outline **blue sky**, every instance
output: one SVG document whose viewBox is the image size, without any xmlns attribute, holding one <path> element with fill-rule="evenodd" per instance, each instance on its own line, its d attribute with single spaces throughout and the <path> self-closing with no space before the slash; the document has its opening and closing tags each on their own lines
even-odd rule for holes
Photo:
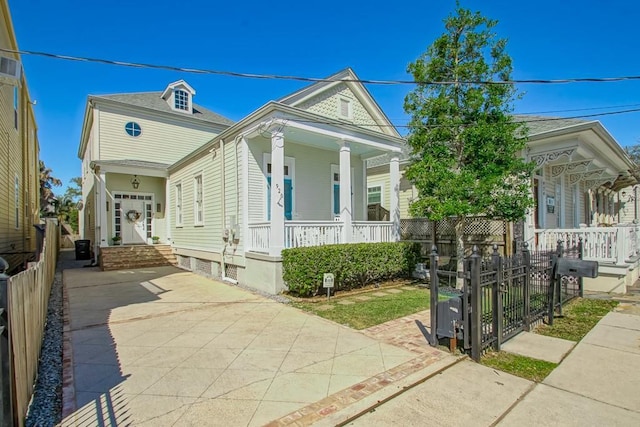
<svg viewBox="0 0 640 427">
<path fill-rule="evenodd" d="M 405 66 L 418 57 L 444 29 L 442 20 L 454 9 L 455 0 L 389 1 L 339 1 L 307 2 L 283 0 L 278 2 L 216 2 L 209 0 L 103 0 L 8 0 L 20 49 L 117 60 L 247 72 L 324 77 L 350 65 L 362 79 L 409 79 Z M 636 25 L 640 10 L 640 2 L 588 0 L 537 0 L 533 2 L 506 0 L 462 0 L 462 5 L 499 21 L 496 32 L 509 40 L 508 51 L 513 58 L 515 79 L 543 79 L 640 75 Z M 302 82 L 242 79 L 64 61 L 25 55 L 23 61 L 38 121 L 42 159 L 66 185 L 69 179 L 81 174 L 77 150 L 87 94 L 160 91 L 170 82 L 184 78 L 198 91 L 194 101 L 236 121 L 270 100 L 276 99 L 303 86 Z M 516 112 L 525 113 L 634 105 L 629 107 L 550 113 L 560 117 L 640 107 L 640 81 L 632 82 L 518 86 L 526 94 L 516 105 Z M 640 112 L 598 117 L 622 146 L 640 143 Z M 411 86 L 367 86 L 394 124 L 405 124 L 407 120 L 401 105 Z"/>
</svg>

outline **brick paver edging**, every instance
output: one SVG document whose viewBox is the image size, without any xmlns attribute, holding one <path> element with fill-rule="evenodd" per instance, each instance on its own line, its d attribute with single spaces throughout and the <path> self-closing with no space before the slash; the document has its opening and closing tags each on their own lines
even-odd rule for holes
<svg viewBox="0 0 640 427">
<path fill-rule="evenodd" d="M 63 352 L 62 356 L 63 360 L 62 368 L 63 372 L 62 391 L 62 420 L 76 411 L 76 401 L 74 381 L 73 352 L 71 340 L 72 336 L 68 295 L 67 289 L 63 280 L 62 284 L 63 288 Z"/>
<path fill-rule="evenodd" d="M 426 368 L 445 357 L 446 353 L 433 350 L 395 367 L 316 402 L 269 423 L 264 427 L 297 426 L 303 426 L 310 425 L 359 401 L 379 391 L 383 388 L 398 382 L 415 373 Z M 404 391 L 412 387 L 411 385 L 400 390 Z M 425 380 L 421 379 L 418 383 Z"/>
</svg>

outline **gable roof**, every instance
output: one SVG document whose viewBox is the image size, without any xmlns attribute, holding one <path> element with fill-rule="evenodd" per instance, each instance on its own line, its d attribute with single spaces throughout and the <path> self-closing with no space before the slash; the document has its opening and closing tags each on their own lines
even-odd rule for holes
<svg viewBox="0 0 640 427">
<path fill-rule="evenodd" d="M 281 98 L 275 101 L 275 102 L 294 107 L 299 105 L 306 100 L 323 92 L 339 84 L 346 84 L 364 107 L 369 113 L 378 125 L 381 125 L 381 132 L 388 135 L 400 137 L 400 135 L 384 112 L 366 88 L 352 69 L 348 67 L 324 79 L 324 81 L 314 83 Z"/>
<path fill-rule="evenodd" d="M 563 118 L 547 116 L 527 115 L 514 115 L 514 121 L 519 122 L 524 122 L 528 129 L 528 135 L 529 137 L 540 134 L 556 131 L 590 123 L 595 121 L 589 121 L 573 118 Z"/>
<path fill-rule="evenodd" d="M 196 94 L 195 90 L 184 80 L 180 80 L 176 81 L 169 84 L 161 94 L 161 98 L 166 99 L 168 94 L 173 90 L 178 87 L 181 87 L 185 88 L 188 92 L 190 92 L 192 96 Z"/>
<path fill-rule="evenodd" d="M 124 104 L 136 107 L 141 107 L 165 113 L 174 115 L 178 117 L 190 117 L 201 121 L 228 126 L 233 125 L 233 121 L 223 116 L 205 108 L 197 104 L 193 103 L 193 114 L 187 115 L 183 112 L 178 112 L 172 109 L 161 96 L 163 92 L 143 92 L 139 93 L 132 93 L 105 95 L 90 95 L 88 100 L 107 100 Z"/>
</svg>

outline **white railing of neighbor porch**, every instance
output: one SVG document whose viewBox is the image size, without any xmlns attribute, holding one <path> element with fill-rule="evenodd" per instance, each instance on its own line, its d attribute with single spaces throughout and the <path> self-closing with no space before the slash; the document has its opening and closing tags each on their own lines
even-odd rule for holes
<svg viewBox="0 0 640 427">
<path fill-rule="evenodd" d="M 318 246 L 342 243 L 342 235 L 344 226 L 343 222 L 331 221 L 285 221 L 285 247 L 290 248 L 314 246 Z"/>
<path fill-rule="evenodd" d="M 270 240 L 271 226 L 270 222 L 262 222 L 258 223 L 253 223 L 249 224 L 249 247 L 246 249 L 250 251 L 263 252 L 268 252 L 270 245 Z"/>
<path fill-rule="evenodd" d="M 537 249 L 542 250 L 554 250 L 558 241 L 562 240 L 565 247 L 576 247 L 581 237 L 584 249 L 584 259 L 595 260 L 602 262 L 611 262 L 621 265 L 626 261 L 638 255 L 639 251 L 639 234 L 638 225 L 621 225 L 614 227 L 590 227 L 574 229 L 539 229 L 535 231 L 537 236 Z"/>
<path fill-rule="evenodd" d="M 353 221 L 353 242 L 356 243 L 381 242 L 389 242 L 393 241 L 393 222 L 383 221 Z"/>
</svg>

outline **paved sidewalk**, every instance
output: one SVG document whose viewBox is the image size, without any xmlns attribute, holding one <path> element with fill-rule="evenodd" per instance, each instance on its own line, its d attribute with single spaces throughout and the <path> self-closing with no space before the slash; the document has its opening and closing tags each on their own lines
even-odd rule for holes
<svg viewBox="0 0 640 427">
<path fill-rule="evenodd" d="M 352 405 L 397 392 L 407 379 L 437 371 L 456 361 L 455 357 L 429 347 L 423 337 L 415 335 L 416 326 L 406 319 L 367 335 L 238 288 L 171 267 L 103 272 L 93 268 L 64 270 L 63 278 L 69 309 L 67 330 L 73 357 L 66 360 L 65 376 L 73 375 L 72 387 L 67 387 L 67 413 L 62 425 L 226 425 L 265 425 L 310 424 Z M 393 342 L 406 326 L 412 329 L 403 343 Z"/>
<path fill-rule="evenodd" d="M 349 424 L 365 426 L 426 425 L 469 426 L 576 426 L 595 425 L 639 426 L 640 419 L 640 318 L 633 309 L 621 306 L 621 312 L 612 312 L 606 315 L 586 337 L 581 340 L 559 365 L 540 385 L 466 360 L 446 369 L 440 374 L 366 413 Z"/>
</svg>

